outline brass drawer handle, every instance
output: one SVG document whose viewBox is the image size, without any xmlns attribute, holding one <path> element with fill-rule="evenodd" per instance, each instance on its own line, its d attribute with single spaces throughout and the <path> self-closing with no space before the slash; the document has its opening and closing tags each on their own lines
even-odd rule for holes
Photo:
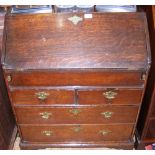
<svg viewBox="0 0 155 155">
<path fill-rule="evenodd" d="M 111 118 L 114 113 L 109 111 L 105 111 L 107 112 L 102 112 L 101 115 L 105 117 L 103 118 L 108 118 L 106 119 Z"/>
<path fill-rule="evenodd" d="M 100 129 L 99 134 L 106 135 L 112 132 L 113 131 L 105 130 L 101 130 Z"/>
<path fill-rule="evenodd" d="M 117 92 L 109 91 L 105 92 L 103 94 L 104 97 L 110 100 L 114 99 L 118 94 Z"/>
<path fill-rule="evenodd" d="M 49 95 L 49 93 L 43 92 L 38 92 L 34 94 L 39 98 L 37 99 L 43 100 L 47 99 L 47 98 Z"/>
<path fill-rule="evenodd" d="M 78 132 L 80 132 L 82 128 L 79 126 L 75 127 L 73 127 L 72 130 L 77 133 Z"/>
<path fill-rule="evenodd" d="M 45 119 L 49 119 L 49 118 L 52 114 L 53 113 L 43 112 L 41 113 L 39 113 L 42 118 Z"/>
<path fill-rule="evenodd" d="M 53 132 L 52 131 L 48 131 L 44 130 L 46 131 L 42 131 L 42 135 L 43 134 L 46 136 L 52 136 L 53 134 Z"/>
<path fill-rule="evenodd" d="M 69 110 L 69 112 L 76 116 L 81 112 L 79 109 L 73 109 Z"/>
</svg>

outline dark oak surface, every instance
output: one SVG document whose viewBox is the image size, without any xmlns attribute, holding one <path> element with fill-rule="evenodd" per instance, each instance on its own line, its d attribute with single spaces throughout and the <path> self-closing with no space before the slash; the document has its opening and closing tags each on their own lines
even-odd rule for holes
<svg viewBox="0 0 155 155">
<path fill-rule="evenodd" d="M 108 141 L 102 142 L 104 141 L 96 142 L 78 142 L 77 141 L 76 146 L 74 142 L 70 143 L 72 142 L 53 142 L 53 143 L 51 142 L 47 144 L 48 143 L 41 143 L 33 142 L 33 143 L 21 141 L 20 146 L 22 149 L 27 150 L 34 149 L 55 148 L 70 148 L 68 149 L 72 148 L 76 148 L 74 149 L 81 148 L 79 149 L 84 148 L 90 148 L 88 149 L 97 148 L 102 148 L 106 149 L 107 147 L 107 149 L 111 148 L 122 149 L 122 148 L 128 150 L 132 150 L 134 147 L 134 140 L 130 140 L 132 141 Z"/>
<path fill-rule="evenodd" d="M 43 88 L 45 89 L 40 89 L 36 88 L 38 89 L 25 89 L 27 90 L 20 89 L 16 89 L 12 91 L 11 92 L 12 103 L 15 104 L 39 104 L 43 105 L 48 104 L 74 104 L 75 100 L 75 94 L 74 90 L 60 89 L 47 89 Z M 48 94 L 47 97 L 47 99 L 43 100 L 39 99 L 37 95 L 36 94 L 40 92 L 44 92 Z"/>
<path fill-rule="evenodd" d="M 137 106 L 110 106 L 84 107 L 79 106 L 77 107 L 65 107 L 61 106 L 57 107 L 45 107 L 41 106 L 41 107 L 17 106 L 19 107 L 13 107 L 15 108 L 17 120 L 19 124 L 49 124 L 53 123 L 58 124 L 72 124 L 76 123 L 80 124 L 84 124 L 90 123 L 88 124 L 97 123 L 102 123 L 100 124 L 107 123 L 134 123 L 136 119 L 138 110 L 140 108 Z M 50 113 L 49 119 L 45 119 L 41 117 L 41 113 L 43 113 L 46 112 Z M 111 112 L 113 113 L 110 118 L 105 118 L 104 112 Z M 76 109 L 80 110 L 78 114 L 74 114 L 72 111 Z"/>
<path fill-rule="evenodd" d="M 146 22 L 145 14 L 141 13 L 94 13 L 92 19 L 86 19 L 83 14 L 74 13 L 74 14 L 67 13 L 65 14 L 49 14 L 21 15 L 11 15 L 6 17 L 6 32 L 7 30 L 6 39 L 5 54 L 3 62 L 5 68 L 12 69 L 49 69 L 72 68 L 111 68 L 136 69 L 146 68 L 150 61 L 147 53 L 146 28 L 145 22 Z M 76 15 L 83 18 L 83 21 L 75 25 L 67 19 L 71 16 Z"/>
<path fill-rule="evenodd" d="M 96 142 L 101 141 L 112 141 L 116 140 L 123 141 L 130 141 L 130 135 L 132 134 L 133 124 L 113 125 L 101 125 L 96 124 L 92 125 L 87 124 L 85 125 L 80 125 L 76 124 L 78 125 L 55 125 L 45 126 L 47 125 L 41 126 L 35 126 L 21 125 L 20 127 L 22 131 L 23 141 L 38 142 L 47 142 L 45 143 L 54 142 L 70 142 L 68 143 L 75 142 L 76 140 L 77 143 L 83 141 L 83 142 L 87 142 L 96 141 Z M 54 133 L 50 136 L 47 136 L 42 133 L 44 131 L 51 131 Z M 105 130 L 103 131 L 109 131 L 109 133 L 102 135 L 101 131 Z M 77 127 L 81 128 L 79 132 L 73 130 Z M 123 131 L 121 130 L 126 130 L 126 132 L 120 133 Z"/>
<path fill-rule="evenodd" d="M 35 71 L 17 71 L 17 72 L 13 70 L 13 74 L 11 70 L 7 70 L 5 76 L 11 76 L 11 80 L 8 85 L 17 86 L 115 86 L 113 85 L 120 86 L 129 86 L 134 85 L 141 86 L 144 84 L 145 80 L 142 79 L 143 71 L 120 71 L 114 70 L 108 71 L 104 70 L 100 71 L 94 70 L 79 70 L 81 69 L 75 70 L 68 70 L 52 71 L 54 70 L 39 71 L 33 70 Z"/>
<path fill-rule="evenodd" d="M 110 89 L 111 88 L 107 89 L 96 89 L 84 90 L 77 90 L 78 96 L 78 103 L 81 104 L 129 104 L 127 105 L 139 104 L 141 102 L 142 90 L 143 89 L 134 89 L 116 88 Z M 107 91 L 112 91 L 116 93 L 117 93 L 116 97 L 112 100 L 107 99 L 104 95 L 104 93 L 109 92 Z"/>
<path fill-rule="evenodd" d="M 31 105 L 35 104 L 42 105 L 48 105 L 52 104 L 55 105 L 59 104 L 61 105 L 76 104 L 74 103 L 81 105 L 89 105 L 94 104 L 98 105 L 105 104 L 125 104 L 129 105 L 138 104 L 141 102 L 141 96 L 143 92 L 143 88 L 120 88 L 116 87 L 112 88 L 100 88 L 96 89 L 92 88 L 90 90 L 90 86 L 89 88 L 81 89 L 77 87 L 72 88 L 68 88 L 64 87 L 64 88 L 59 87 L 55 87 L 55 89 L 54 89 L 50 87 L 38 88 L 39 87 L 30 88 L 16 87 L 12 87 L 10 90 L 11 99 L 13 104 L 20 104 Z M 105 93 L 109 91 L 112 91 L 116 93 L 117 93 L 115 99 L 111 100 L 107 99 L 104 94 Z M 37 95 L 36 94 L 40 92 L 44 92 L 48 94 L 46 99 L 44 100 L 39 99 Z"/>
</svg>

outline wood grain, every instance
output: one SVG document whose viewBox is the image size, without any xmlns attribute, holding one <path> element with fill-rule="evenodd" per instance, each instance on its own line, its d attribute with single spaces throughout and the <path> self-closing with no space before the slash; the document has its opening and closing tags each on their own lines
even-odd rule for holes
<svg viewBox="0 0 155 155">
<path fill-rule="evenodd" d="M 89 104 L 87 105 L 96 104 L 124 104 L 122 105 L 128 104 L 132 105 L 135 104 L 139 104 L 141 102 L 142 90 L 138 89 L 127 89 L 113 88 L 109 89 L 111 88 L 107 89 L 103 89 L 81 90 L 79 88 L 78 93 L 78 103 L 82 105 L 83 104 Z M 118 94 L 113 98 L 115 99 L 107 99 L 104 93 L 108 92 L 111 91 Z"/>
<path fill-rule="evenodd" d="M 26 106 L 16 106 L 15 108 L 17 120 L 19 124 L 54 124 L 52 123 L 59 124 L 91 124 L 98 123 L 103 124 L 110 123 L 134 123 L 136 119 L 138 110 L 138 106 L 109 106 L 85 107 L 79 106 L 65 107 L 61 106 L 57 107 L 41 107 L 32 106 L 34 107 Z M 46 112 L 50 113 L 49 119 L 45 119 L 41 117 L 40 113 Z M 104 112 L 111 112 L 113 113 L 111 117 L 109 118 L 105 118 Z M 76 110 L 78 109 L 79 113 L 77 114 L 73 114 L 73 110 L 77 109 Z"/>
<path fill-rule="evenodd" d="M 101 125 L 95 124 L 93 125 L 60 125 L 36 126 L 32 126 L 24 125 L 20 126 L 22 132 L 23 140 L 23 141 L 32 142 L 47 142 L 45 143 L 54 142 L 60 142 L 58 143 L 65 142 L 74 142 L 76 141 L 78 145 L 78 142 L 82 142 L 97 141 L 95 142 L 104 141 L 125 141 L 130 140 L 130 136 L 132 132 L 133 124 L 109 125 Z M 53 135 L 48 137 L 41 133 L 44 131 L 53 131 Z M 98 132 L 102 131 L 100 130 L 111 131 L 110 133 L 106 135 L 102 135 L 102 134 Z M 75 127 L 81 127 L 81 131 L 77 132 L 76 132 L 72 129 Z M 122 134 L 122 130 L 124 130 L 127 132 L 123 132 Z"/>
<path fill-rule="evenodd" d="M 146 38 L 144 20 L 145 22 L 145 14 L 141 13 L 94 13 L 92 19 L 86 19 L 83 14 L 73 13 L 75 14 L 52 14 L 18 15 L 11 15 L 6 17 L 6 29 L 7 33 L 6 42 L 6 52 L 4 63 L 6 68 L 14 69 L 18 68 L 27 69 L 44 69 L 67 68 L 111 68 L 138 69 L 145 68 L 148 64 L 148 57 L 146 49 Z M 75 25 L 67 19 L 71 16 L 76 15 L 83 18 L 83 21 Z"/>
<path fill-rule="evenodd" d="M 6 18 L 4 42 L 2 61 L 5 79 L 12 104 L 16 117 L 22 139 L 20 144 L 21 148 L 31 149 L 49 147 L 91 147 L 114 146 L 117 148 L 133 148 L 133 137 L 143 95 L 148 75 L 148 71 L 150 66 L 150 57 L 149 42 L 147 30 L 147 23 L 145 13 L 135 13 L 93 13 L 91 19 L 84 18 L 84 14 L 80 13 L 44 14 L 23 15 L 7 14 Z M 101 97 L 102 90 L 114 88 L 118 95 L 112 104 L 105 104 L 106 100 Z M 43 106 L 34 96 L 34 93 L 41 90 L 50 93 L 49 98 L 45 101 Z M 74 15 L 84 19 L 76 25 L 67 19 Z M 42 130 L 53 130 L 53 137 L 48 137 L 42 134 Z M 109 134 L 102 136 L 98 133 L 100 129 L 111 130 Z M 82 126 L 82 130 L 78 133 L 69 128 Z M 111 117 L 106 118 L 105 114 L 110 113 Z M 60 87 L 59 93 L 55 92 Z"/>
<path fill-rule="evenodd" d="M 75 104 L 75 94 L 74 90 L 50 89 L 40 89 L 36 88 L 38 89 L 23 89 L 25 90 L 17 89 L 12 91 L 11 94 L 12 103 L 15 104 L 28 104 L 32 105 L 37 104 L 41 105 L 54 104 Z M 46 99 L 43 100 L 39 99 L 37 95 L 36 94 L 40 92 L 43 92 L 48 94 Z"/>
<path fill-rule="evenodd" d="M 17 72 L 13 72 L 7 71 L 5 75 L 6 79 L 8 75 L 11 76 L 11 80 L 8 84 L 8 85 L 15 86 L 115 86 L 130 86 L 132 85 L 143 86 L 144 83 L 146 79 L 142 81 L 142 73 L 144 72 L 138 71 L 119 71 L 115 70 L 113 71 L 102 71 L 92 70 L 86 71 L 88 70 L 82 70 L 78 69 L 80 70 L 70 70 L 50 71 L 52 70 L 46 71 L 26 71 L 22 72 L 22 71 Z"/>
</svg>

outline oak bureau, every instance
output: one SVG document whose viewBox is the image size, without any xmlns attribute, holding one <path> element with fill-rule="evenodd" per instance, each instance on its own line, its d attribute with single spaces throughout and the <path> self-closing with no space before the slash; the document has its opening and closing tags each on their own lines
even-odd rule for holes
<svg viewBox="0 0 155 155">
<path fill-rule="evenodd" d="M 125 149 L 132 149 L 134 145 L 134 137 L 135 129 L 146 83 L 150 65 L 150 59 L 148 35 L 146 17 L 144 13 L 93 13 L 89 15 L 81 13 L 58 13 L 36 14 L 25 14 L 21 15 L 7 13 L 5 21 L 5 29 L 2 61 L 4 74 L 12 106 L 16 119 L 21 139 L 20 145 L 21 149 L 37 149 L 53 147 L 76 147 L 109 147 Z"/>
</svg>

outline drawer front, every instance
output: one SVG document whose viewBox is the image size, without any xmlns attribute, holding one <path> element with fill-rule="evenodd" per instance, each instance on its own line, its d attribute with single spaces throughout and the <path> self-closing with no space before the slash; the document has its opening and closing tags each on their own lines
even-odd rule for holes
<svg viewBox="0 0 155 155">
<path fill-rule="evenodd" d="M 22 137 L 24 141 L 37 142 L 77 142 L 75 143 L 80 142 L 88 141 L 86 142 L 97 141 L 125 141 L 130 140 L 133 128 L 133 126 L 132 124 L 110 125 L 100 125 L 94 124 L 96 125 L 60 125 L 40 126 L 33 126 L 21 125 L 20 127 L 22 135 Z"/>
<path fill-rule="evenodd" d="M 99 89 L 101 90 L 78 90 L 78 96 L 79 104 L 139 104 L 141 102 L 142 90 L 143 89 L 101 89 L 103 90 Z"/>
<path fill-rule="evenodd" d="M 63 124 L 67 124 L 72 123 L 70 124 L 79 123 L 79 124 L 83 123 L 87 124 L 92 123 L 134 123 L 136 119 L 138 110 L 138 106 L 100 106 L 96 107 L 15 107 L 16 114 L 17 118 L 19 124 L 45 124 L 54 123 Z"/>
<path fill-rule="evenodd" d="M 5 74 L 6 78 L 10 85 L 17 86 L 79 86 L 100 86 L 107 85 L 111 86 L 116 85 L 126 85 L 124 86 L 133 85 L 141 85 L 145 82 L 141 79 L 141 72 L 123 72 L 112 71 L 107 72 L 83 71 L 70 71 L 48 72 L 32 72 L 29 71 L 25 72 L 21 72 L 7 73 Z"/>
<path fill-rule="evenodd" d="M 40 104 L 44 105 L 49 104 L 74 104 L 74 90 L 65 90 L 57 89 L 53 90 L 45 89 L 28 89 L 30 90 L 25 89 L 19 90 L 21 89 L 13 89 L 15 90 L 11 90 L 11 98 L 13 103 L 16 104 Z"/>
</svg>

